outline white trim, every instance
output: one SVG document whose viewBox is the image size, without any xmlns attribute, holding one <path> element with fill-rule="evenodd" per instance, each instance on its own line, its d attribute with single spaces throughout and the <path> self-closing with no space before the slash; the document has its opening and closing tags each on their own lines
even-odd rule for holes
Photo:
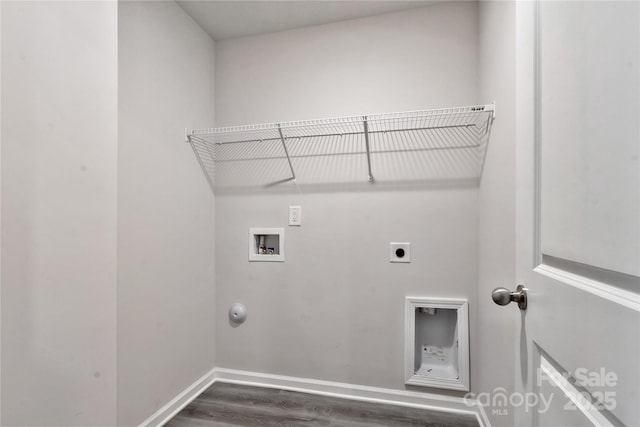
<svg viewBox="0 0 640 427">
<path fill-rule="evenodd" d="M 483 407 L 474 399 L 403 390 L 398 390 L 343 383 L 254 372 L 222 368 L 214 368 L 141 423 L 138 427 L 161 427 L 215 382 L 228 383 L 279 389 L 338 398 L 445 412 L 459 414 L 474 415 L 480 427 L 491 427 Z"/>
<path fill-rule="evenodd" d="M 477 410 L 477 414 L 476 414 L 478 422 L 481 427 L 491 427 L 491 424 L 488 417 L 483 405 L 477 402 L 475 407 Z"/>
<path fill-rule="evenodd" d="M 550 278 L 561 282 L 615 303 L 631 309 L 640 312 L 640 295 L 592 279 L 551 266 L 542 264 L 535 268 L 534 272 L 541 274 Z"/>
<path fill-rule="evenodd" d="M 595 407 L 597 406 L 588 401 L 582 393 L 572 384 L 566 379 L 564 375 L 560 372 L 545 358 L 543 354 L 540 354 L 540 369 L 546 374 L 549 381 L 559 388 L 562 392 L 575 406 L 594 426 L 603 427 L 611 427 L 615 426 Z"/>
<path fill-rule="evenodd" d="M 141 423 L 138 427 L 158 427 L 162 426 L 166 423 L 204 391 L 215 382 L 215 373 L 216 369 L 214 368 L 197 380 L 183 391 Z"/>
<path fill-rule="evenodd" d="M 460 414 L 474 415 L 481 427 L 491 427 L 482 408 L 475 399 L 471 399 L 403 390 L 398 390 L 311 379 L 260 373 L 221 368 L 215 368 L 215 382 L 220 382 L 273 388 L 352 400 L 432 410 Z"/>
</svg>

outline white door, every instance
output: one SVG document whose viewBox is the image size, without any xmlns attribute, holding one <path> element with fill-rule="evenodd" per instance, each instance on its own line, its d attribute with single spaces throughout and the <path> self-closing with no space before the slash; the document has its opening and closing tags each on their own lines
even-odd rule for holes
<svg viewBox="0 0 640 427">
<path fill-rule="evenodd" d="M 640 425 L 640 248 L 640 193 L 638 160 L 640 139 L 640 8 L 638 2 L 584 1 L 564 2 L 544 1 L 540 2 L 519 2 L 517 6 L 517 169 L 517 279 L 527 287 L 528 307 L 521 314 L 516 343 L 516 393 L 509 399 L 516 412 L 516 426 L 543 426 Z M 516 303 L 502 309 L 518 310 Z"/>
</svg>

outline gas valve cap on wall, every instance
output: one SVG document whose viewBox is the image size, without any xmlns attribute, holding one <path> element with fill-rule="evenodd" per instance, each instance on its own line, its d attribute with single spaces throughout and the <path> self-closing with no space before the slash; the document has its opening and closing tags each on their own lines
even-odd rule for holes
<svg viewBox="0 0 640 427">
<path fill-rule="evenodd" d="M 247 316 L 247 309 L 243 304 L 239 303 L 234 303 L 229 310 L 229 318 L 233 323 L 240 324 L 246 320 Z"/>
</svg>

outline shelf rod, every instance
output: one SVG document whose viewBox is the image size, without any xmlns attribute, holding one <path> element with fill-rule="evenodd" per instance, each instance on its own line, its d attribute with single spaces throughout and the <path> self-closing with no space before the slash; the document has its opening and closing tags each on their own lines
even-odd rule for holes
<svg viewBox="0 0 640 427">
<path fill-rule="evenodd" d="M 374 179 L 371 170 L 370 146 L 369 143 L 369 133 L 367 116 L 363 116 L 363 119 L 364 133 L 366 150 L 368 170 L 368 181 L 372 183 Z"/>
<path fill-rule="evenodd" d="M 398 132 L 406 132 L 428 130 L 460 128 L 478 127 L 474 122 L 469 124 L 427 127 L 400 129 L 396 129 L 369 131 L 369 134 L 391 133 Z M 300 136 L 289 136 L 288 139 L 318 138 L 321 137 L 334 137 L 356 135 L 360 135 L 365 132 L 345 132 L 343 133 L 337 133 L 319 134 Z M 282 140 L 282 137 L 278 138 L 258 138 L 234 141 L 222 142 L 215 143 L 222 145 L 239 143 L 258 142 L 277 141 Z M 281 129 L 279 128 L 279 132 L 282 135 Z M 207 135 L 203 135 L 205 138 Z"/>
<path fill-rule="evenodd" d="M 278 130 L 283 146 L 288 162 L 291 172 L 292 173 L 293 183 L 296 183 L 296 177 L 289 154 L 286 144 L 285 140 L 280 124 L 278 124 Z"/>
<path fill-rule="evenodd" d="M 372 154 L 409 153 L 458 150 L 475 149 L 481 146 L 477 144 L 473 144 L 471 145 L 465 145 L 449 147 L 440 147 L 420 148 L 410 149 L 388 150 L 383 150 L 371 151 Z M 358 151 L 356 152 L 330 153 L 317 154 L 295 155 L 290 156 L 293 159 L 303 159 L 323 157 L 348 156 L 353 155 L 363 155 L 367 153 L 364 151 Z M 262 160 L 281 160 L 287 158 L 282 156 L 266 156 L 268 157 L 252 158 L 229 158 L 222 160 L 215 160 L 215 163 L 225 163 Z"/>
</svg>

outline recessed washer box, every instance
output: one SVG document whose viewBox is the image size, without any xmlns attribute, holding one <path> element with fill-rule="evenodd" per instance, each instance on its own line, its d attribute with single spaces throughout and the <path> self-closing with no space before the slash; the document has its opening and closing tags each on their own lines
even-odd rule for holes
<svg viewBox="0 0 640 427">
<path fill-rule="evenodd" d="M 284 228 L 250 228 L 249 232 L 248 249 L 249 261 L 285 262 L 284 247 Z"/>
<path fill-rule="evenodd" d="M 468 321 L 468 301 L 460 299 L 412 297 L 406 297 L 405 302 L 405 383 L 409 385 L 422 386 L 447 389 L 469 391 L 469 344 Z"/>
</svg>

